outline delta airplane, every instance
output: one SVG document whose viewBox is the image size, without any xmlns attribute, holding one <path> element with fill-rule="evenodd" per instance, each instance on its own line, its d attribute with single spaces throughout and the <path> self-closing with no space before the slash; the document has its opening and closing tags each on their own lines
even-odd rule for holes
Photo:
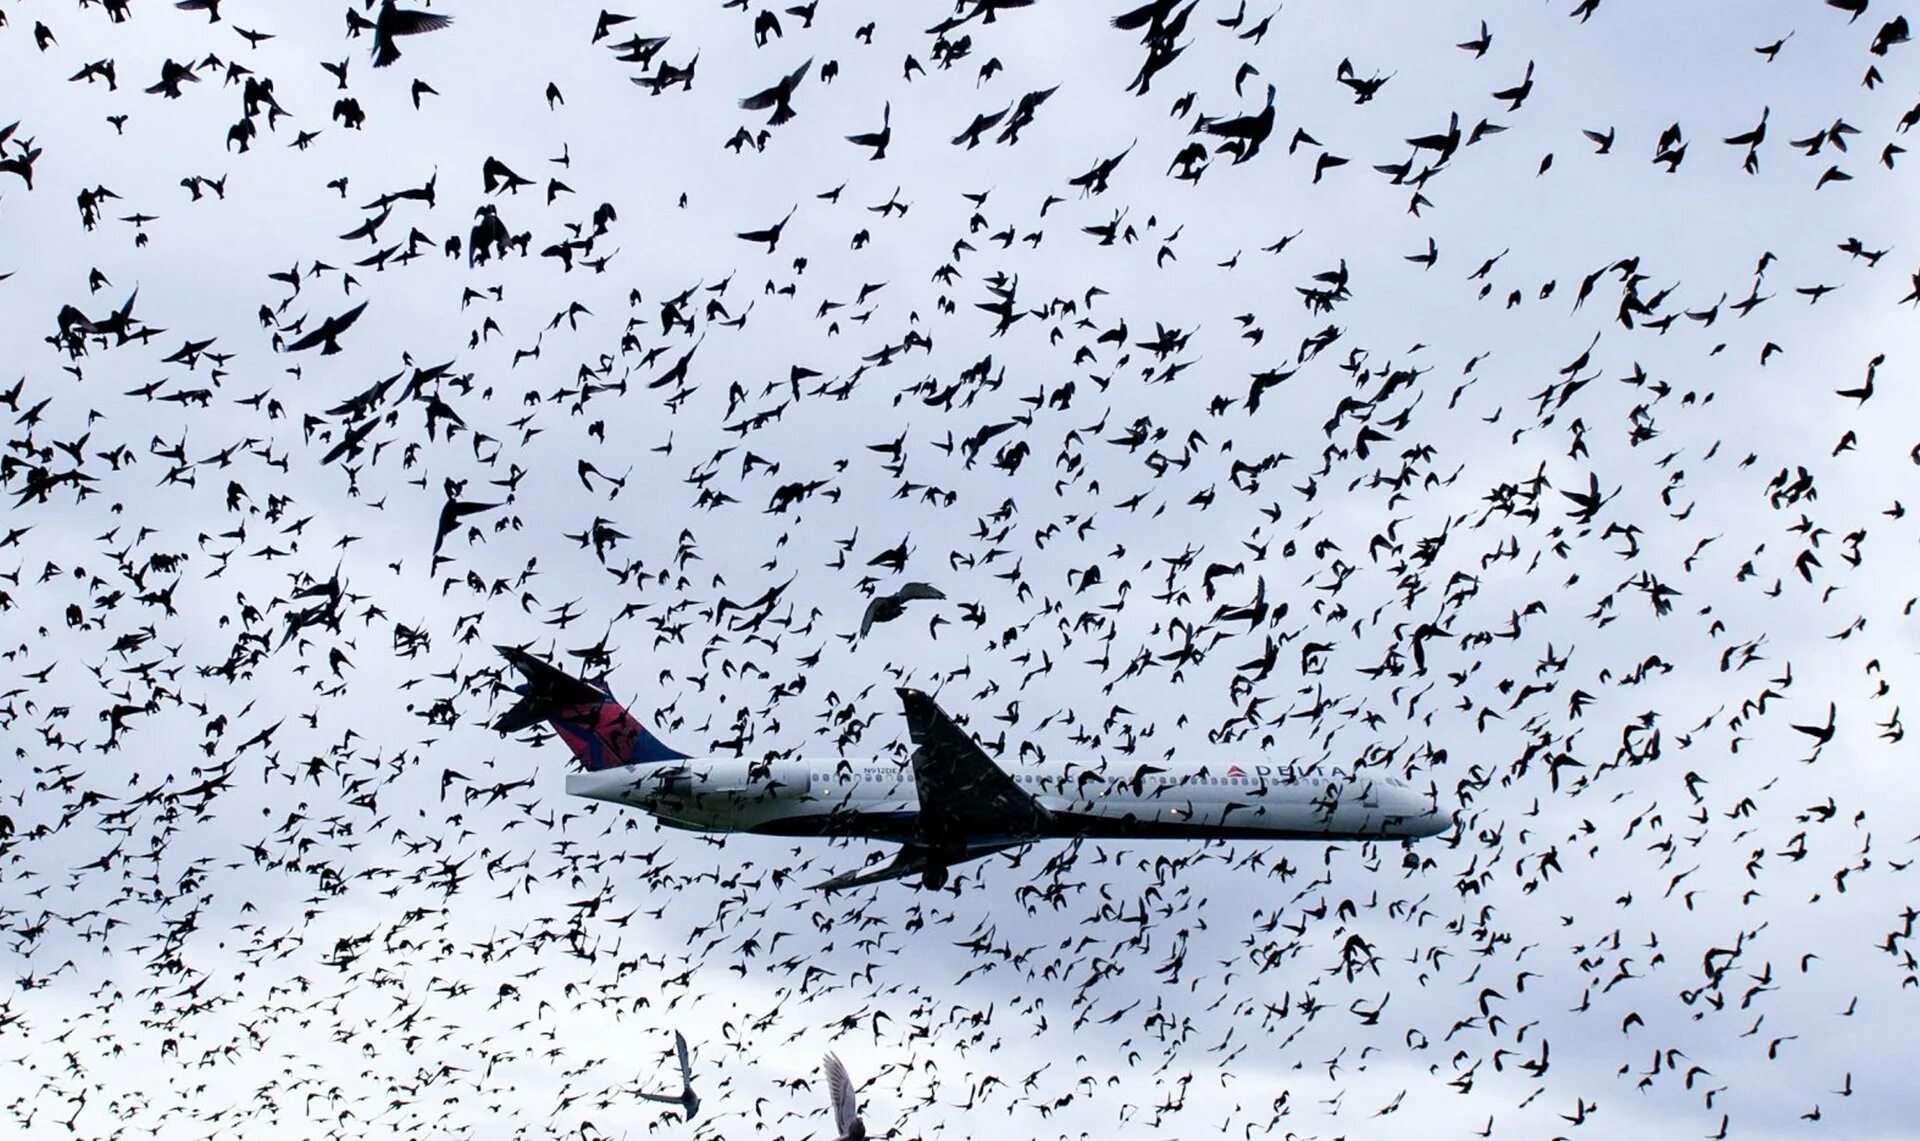
<svg viewBox="0 0 1920 1141">
<path fill-rule="evenodd" d="M 1100 763 L 996 763 L 921 690 L 899 688 L 914 750 L 906 766 L 884 759 L 695 757 L 671 749 L 635 720 L 611 694 L 514 648 L 497 648 L 526 678 L 519 701 L 493 724 L 504 735 L 547 722 L 586 769 L 567 776 L 568 794 L 638 807 L 676 829 L 783 836 L 861 837 L 901 844 L 892 861 L 834 877 L 814 886 L 828 892 L 917 874 L 930 891 L 945 886 L 951 866 L 1048 838 L 1297 840 L 1414 839 L 1436 835 L 1452 825 L 1431 798 L 1391 775 L 1296 775 L 1288 767 L 1253 762 L 1212 766 L 1168 761 L 1163 768 L 1143 765 L 1130 779 L 1109 776 Z"/>
</svg>

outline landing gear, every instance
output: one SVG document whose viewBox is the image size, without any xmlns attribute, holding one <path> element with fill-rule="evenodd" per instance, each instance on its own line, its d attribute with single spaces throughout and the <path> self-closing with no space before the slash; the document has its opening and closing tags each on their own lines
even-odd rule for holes
<svg viewBox="0 0 1920 1141">
<path fill-rule="evenodd" d="M 923 821 L 923 840 L 926 850 L 921 877 L 922 890 L 937 891 L 945 887 L 948 881 L 950 864 L 967 860 L 967 846 L 965 840 L 954 829 L 939 826 L 937 822 Z"/>
</svg>

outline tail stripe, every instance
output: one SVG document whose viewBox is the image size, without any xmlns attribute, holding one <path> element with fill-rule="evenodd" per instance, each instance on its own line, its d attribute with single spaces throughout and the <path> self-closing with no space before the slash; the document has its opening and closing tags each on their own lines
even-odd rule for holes
<svg viewBox="0 0 1920 1141">
<path fill-rule="evenodd" d="M 687 755 L 668 747 L 634 719 L 622 705 L 598 687 L 566 675 L 520 651 L 502 647 L 503 654 L 528 677 L 527 683 L 517 688 L 523 699 L 494 723 L 500 732 L 513 732 L 543 720 L 554 729 L 588 771 L 682 759 Z"/>
</svg>

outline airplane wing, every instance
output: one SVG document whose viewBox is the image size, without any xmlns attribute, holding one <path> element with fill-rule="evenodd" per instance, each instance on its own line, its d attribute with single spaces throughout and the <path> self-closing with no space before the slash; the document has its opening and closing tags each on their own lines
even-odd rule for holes
<svg viewBox="0 0 1920 1141">
<path fill-rule="evenodd" d="M 988 757 L 971 735 L 955 724 L 929 696 L 917 690 L 904 688 L 897 691 L 903 702 L 910 738 L 916 747 L 912 759 L 923 842 L 906 842 L 890 862 L 839 875 L 816 885 L 814 889 L 830 892 L 919 874 L 927 887 L 941 887 L 951 866 L 1028 844 L 1043 834 L 1052 814 Z"/>
<path fill-rule="evenodd" d="M 931 835 L 963 840 L 970 837 L 1032 839 L 1052 815 L 983 752 L 972 736 L 955 724 L 928 695 L 913 689 L 897 690 L 904 704 L 910 738 L 916 747 L 912 766 L 923 813 Z"/>
<path fill-rule="evenodd" d="M 813 885 L 812 889 L 828 893 L 849 888 L 884 882 L 916 874 L 925 874 L 936 865 L 943 868 L 1023 846 L 1032 841 L 1027 839 L 1015 839 L 970 846 L 961 854 L 945 861 L 935 861 L 931 849 L 919 844 L 905 844 L 888 863 L 841 874 Z"/>
</svg>

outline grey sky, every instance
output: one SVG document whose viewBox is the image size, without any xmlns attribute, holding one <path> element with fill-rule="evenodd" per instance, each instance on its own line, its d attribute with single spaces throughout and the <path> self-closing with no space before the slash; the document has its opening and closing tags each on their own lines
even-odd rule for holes
<svg viewBox="0 0 1920 1141">
<path fill-rule="evenodd" d="M 221 21 L 148 1 L 117 25 L 101 9 L 37 0 L 0 6 L 1 117 L 40 150 L 32 185 L 0 173 L 0 356 L 24 382 L 11 423 L 0 625 L 4 802 L 0 1107 L 25 1135 L 239 1135 L 830 1136 L 819 1054 L 844 1057 L 878 1131 L 907 1136 L 1467 1135 L 1680 1136 L 1910 1133 L 1911 945 L 1912 742 L 1892 739 L 1914 677 L 1912 554 L 1916 431 L 1909 154 L 1880 165 L 1914 90 L 1905 47 L 1867 51 L 1901 7 L 1606 1 L 1582 24 L 1560 4 L 1288 3 L 1257 46 L 1219 24 L 1238 4 L 1204 0 L 1148 96 L 1124 93 L 1145 51 L 1106 6 L 1048 1 L 966 26 L 972 54 L 942 70 L 926 32 L 948 9 L 826 1 L 756 49 L 753 5 L 659 4 L 589 45 L 597 8 L 469 2 L 378 72 L 336 8 L 224 2 Z M 835 753 L 899 752 L 898 678 L 931 688 L 985 740 L 1130 771 L 1164 757 L 1391 767 L 1461 813 L 1455 835 L 1390 846 L 1053 844 L 969 866 L 946 894 L 895 884 L 824 900 L 802 886 L 864 860 L 868 846 L 686 834 L 563 795 L 564 752 L 488 732 L 496 641 L 575 651 L 605 640 L 615 691 L 679 748 Z M 406 364 L 473 376 L 437 389 L 467 430 L 428 440 L 425 403 L 388 397 L 354 476 L 323 458 L 347 423 L 325 412 Z M 212 53 L 269 77 L 288 116 L 241 155 L 222 147 L 242 94 L 210 69 L 176 101 L 144 93 L 166 61 Z M 1197 184 L 1167 177 L 1196 117 L 1254 112 L 1277 87 L 1274 135 L 1248 163 L 1214 152 Z M 855 643 L 870 557 L 908 538 L 908 577 L 948 593 Z M 153 340 L 68 357 L 46 342 L 65 303 L 99 320 L 135 290 Z M 311 327 L 366 300 L 338 355 L 277 354 L 256 313 L 293 292 L 266 275 L 298 265 L 303 286 L 274 321 Z M 1455 112 L 1497 126 L 1414 191 L 1380 173 Z M 605 48 L 634 35 L 670 35 L 658 62 L 699 64 L 691 90 L 648 96 Z M 476 268 L 437 252 L 487 202 L 532 249 Z M 791 121 L 739 154 L 721 144 L 767 118 L 736 103 L 812 57 Z M 972 117 L 1057 85 L 1016 146 L 950 144 Z M 297 590 L 339 569 L 345 622 L 282 642 Z M 488 503 L 517 493 L 427 559 L 448 478 Z M 671 1088 L 673 1029 L 693 1044 L 699 1121 L 633 1096 Z M 94 495 L 18 503 L 31 468 L 63 472 L 77 440 Z M 540 253 L 605 202 L 619 217 L 571 273 Z M 374 199 L 437 175 L 437 205 L 401 199 L 374 241 L 344 241 Z M 791 580 L 757 642 L 715 610 Z M 1287 616 L 1254 631 L 1213 617 L 1260 583 Z M 1028 312 L 1000 338 L 982 304 L 1004 272 Z M 1311 313 L 1297 290 L 1345 263 L 1351 296 Z M 1540 479 L 1537 519 L 1492 512 L 1491 491 Z M 413 227 L 432 241 L 415 262 L 353 268 Z M 950 409 L 923 402 L 990 354 L 998 386 L 964 385 Z M 489 155 L 536 182 L 515 196 L 481 192 Z M 847 142 L 890 107 L 894 138 L 884 161 Z M 606 561 L 569 538 L 600 517 L 625 533 Z M 1363 106 L 1334 77 L 1340 60 L 1388 82 Z M 1803 466 L 1818 496 L 1771 502 L 1768 480 Z M 694 333 L 662 331 L 660 303 L 690 288 Z M 211 336 L 225 375 L 161 358 Z M 119 195 L 84 232 L 74 196 L 102 184 Z M 214 674 L 246 633 L 265 650 L 232 681 Z M 827 481 L 785 515 L 763 511 L 781 484 Z M 1673 173 L 1648 160 L 1676 121 L 1688 150 Z M 1756 174 L 1728 144 L 1767 114 Z M 1269 636 L 1281 641 L 1270 676 L 1234 685 Z M 1517 112 L 1493 98 L 1534 61 L 1534 88 Z M 1569 517 L 1592 475 L 1608 499 L 1586 527 Z M 1067 182 L 1126 150 L 1103 195 Z M 737 239 L 794 211 L 776 253 Z M 1616 321 L 1627 273 L 1657 312 Z M 209 388 L 206 407 L 122 394 L 162 380 L 154 395 Z M 626 387 L 576 404 L 582 366 Z M 1154 361 L 1155 324 L 1192 334 L 1184 350 Z M 1249 376 L 1295 369 L 1248 414 Z M 110 56 L 120 90 L 66 78 Z M 698 341 L 685 386 L 647 386 Z M 225 177 L 226 198 L 190 201 L 187 176 Z M 327 118 L 342 93 L 367 113 L 358 133 Z M 1495 38 L 1483 59 L 1457 48 L 1486 18 Z M 1104 246 L 1083 229 L 1117 221 L 1138 239 Z M 902 476 L 868 447 L 905 435 Z M 1283 452 L 1253 488 L 1230 467 Z M 1870 401 L 1842 398 L 1882 353 Z M 958 442 L 1013 420 L 968 463 Z M 183 439 L 193 486 L 163 480 Z M 1301 342 L 1333 324 L 1340 337 L 1304 361 Z M 866 363 L 912 330 L 933 343 Z M 1164 661 L 1197 626 L 1198 662 Z M 1839 119 L 1859 133 L 1796 150 Z M 136 597 L 174 582 L 173 614 Z M 133 705 L 114 749 L 104 711 Z M 1378 958 L 1341 971 L 1357 935 Z M 318 65 L 348 58 L 347 93 Z"/>
</svg>

